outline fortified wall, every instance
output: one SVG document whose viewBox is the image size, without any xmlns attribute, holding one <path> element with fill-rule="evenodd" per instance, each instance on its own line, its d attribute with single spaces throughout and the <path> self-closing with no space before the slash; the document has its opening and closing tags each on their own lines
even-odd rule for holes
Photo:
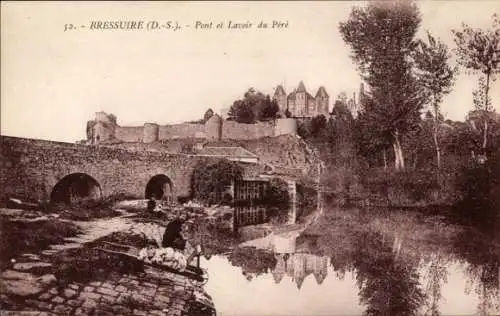
<svg viewBox="0 0 500 316">
<path fill-rule="evenodd" d="M 168 125 L 161 125 L 153 123 L 146 123 L 142 126 L 119 126 L 116 121 L 115 117 L 104 112 L 98 112 L 94 120 L 87 122 L 87 144 L 96 144 L 114 141 L 151 143 L 164 140 L 168 140 L 182 138 L 196 138 L 212 140 L 221 140 L 225 139 L 238 140 L 246 140 L 257 139 L 265 137 L 274 137 L 282 135 L 296 135 L 297 131 L 297 123 L 295 118 L 282 118 L 266 122 L 260 122 L 253 124 L 245 124 L 232 121 L 223 120 L 219 115 L 215 114 L 204 124 L 187 123 Z"/>
</svg>

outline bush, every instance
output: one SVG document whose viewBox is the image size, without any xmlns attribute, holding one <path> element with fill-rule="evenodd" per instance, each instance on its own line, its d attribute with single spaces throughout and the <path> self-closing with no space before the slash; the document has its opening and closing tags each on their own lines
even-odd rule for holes
<svg viewBox="0 0 500 316">
<path fill-rule="evenodd" d="M 233 181 L 242 180 L 243 169 L 239 164 L 223 159 L 216 163 L 200 162 L 194 169 L 191 180 L 191 187 L 192 197 L 208 203 L 209 204 L 219 203 L 227 199 L 226 191 Z"/>
<path fill-rule="evenodd" d="M 457 182 L 457 188 L 463 197 L 457 206 L 457 214 L 461 219 L 478 224 L 482 224 L 486 222 L 493 222 L 500 217 L 500 175 L 500 149 L 497 154 L 490 157 L 485 164 L 475 164 L 462 168 L 459 174 Z"/>
<path fill-rule="evenodd" d="M 285 209 L 289 208 L 290 202 L 290 198 L 288 190 L 288 185 L 284 180 L 275 178 L 271 180 L 268 184 L 266 190 L 264 194 L 264 201 L 263 201 L 266 205 L 276 207 L 280 209 Z"/>
<path fill-rule="evenodd" d="M 314 188 L 312 184 L 303 182 L 304 181 L 299 181 L 296 186 L 297 194 L 297 201 L 299 206 L 304 207 L 316 207 L 317 205 L 317 192 L 315 188 Z"/>
<path fill-rule="evenodd" d="M 439 191 L 440 187 L 434 174 L 434 173 L 421 170 L 416 171 L 410 170 L 412 171 L 406 171 L 391 173 L 389 180 L 389 194 L 394 194 L 394 200 L 407 200 L 409 203 L 426 201 L 428 202 L 433 200 L 432 195 L 433 192 Z"/>
<path fill-rule="evenodd" d="M 383 168 L 369 168 L 363 172 L 361 179 L 361 184 L 368 195 L 364 197 L 376 200 L 370 201 L 375 203 L 381 199 L 387 200 L 391 206 L 418 206 L 442 204 L 452 205 L 458 198 L 459 193 L 456 188 L 455 182 L 456 174 L 451 170 L 447 170 L 443 168 L 438 176 L 435 169 L 409 169 L 401 171 L 389 170 L 384 171 Z"/>
</svg>

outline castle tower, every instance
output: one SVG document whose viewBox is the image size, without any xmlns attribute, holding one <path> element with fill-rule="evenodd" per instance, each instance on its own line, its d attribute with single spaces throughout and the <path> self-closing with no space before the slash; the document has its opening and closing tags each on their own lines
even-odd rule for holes
<svg viewBox="0 0 500 316">
<path fill-rule="evenodd" d="M 222 117 L 216 114 L 215 114 L 210 117 L 210 118 L 205 124 L 205 133 L 207 138 L 213 140 L 220 140 L 222 137 L 222 129 L 223 121 Z"/>
<path fill-rule="evenodd" d="M 295 94 L 296 110 L 298 116 L 307 116 L 309 113 L 307 96 L 307 92 L 304 84 L 303 81 L 300 81 L 297 89 Z"/>
<path fill-rule="evenodd" d="M 317 284 L 322 284 L 326 277 L 328 273 L 328 257 L 321 257 L 317 256 L 315 259 L 315 262 L 313 274 L 314 274 Z"/>
<path fill-rule="evenodd" d="M 296 89 L 295 89 L 287 96 L 288 109 L 292 116 L 295 117 L 298 115 L 296 103 L 296 98 L 295 100 L 296 94 Z"/>
<path fill-rule="evenodd" d="M 282 85 L 278 85 L 275 90 L 275 92 L 273 98 L 278 104 L 280 111 L 280 113 L 283 117 L 287 109 L 287 96 L 285 91 Z"/>
<path fill-rule="evenodd" d="M 87 122 L 87 142 L 91 144 L 97 144 L 114 139 L 115 135 L 115 131 L 117 124 L 115 115 L 105 113 L 104 111 L 94 113 L 97 114 L 96 115 L 94 120 Z"/>
<path fill-rule="evenodd" d="M 328 116 L 329 110 L 329 96 L 326 90 L 322 85 L 318 90 L 315 98 L 316 104 L 316 115 L 320 115 L 322 114 L 326 116 Z"/>
</svg>

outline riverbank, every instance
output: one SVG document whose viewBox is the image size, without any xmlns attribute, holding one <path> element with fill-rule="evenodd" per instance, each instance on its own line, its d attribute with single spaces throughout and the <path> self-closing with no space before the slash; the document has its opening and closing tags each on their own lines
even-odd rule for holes
<svg viewBox="0 0 500 316">
<path fill-rule="evenodd" d="M 2 234 L 10 238 L 1 238 L 2 246 L 1 258 L 5 259 L 0 270 L 0 310 L 5 311 L 86 315 L 93 314 L 104 315 L 212 315 L 213 309 L 202 302 L 210 302 L 210 298 L 202 288 L 202 283 L 177 274 L 146 266 L 142 262 L 118 255 L 112 255 L 96 250 L 103 241 L 109 241 L 139 246 L 156 237 L 148 228 L 148 219 L 141 216 L 141 212 L 135 213 L 116 210 L 120 215 L 103 218 L 87 219 L 83 221 L 56 218 L 55 214 L 38 216 L 37 210 L 14 210 L 2 209 Z M 11 248 L 5 248 L 4 242 L 12 242 Z"/>
</svg>

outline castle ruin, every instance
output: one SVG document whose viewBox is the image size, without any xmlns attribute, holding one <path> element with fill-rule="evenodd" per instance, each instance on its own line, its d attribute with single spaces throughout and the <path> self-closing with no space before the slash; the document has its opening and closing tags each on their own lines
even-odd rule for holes
<svg viewBox="0 0 500 316">
<path fill-rule="evenodd" d="M 297 121 L 293 118 L 280 118 L 272 121 L 260 122 L 253 124 L 245 124 L 232 121 L 223 120 L 219 115 L 215 114 L 205 123 L 185 123 L 169 125 L 161 125 L 154 123 L 146 123 L 142 126 L 119 126 L 115 116 L 104 112 L 97 112 L 95 119 L 87 122 L 87 144 L 95 144 L 115 142 L 128 142 L 151 143 L 166 140 L 189 138 L 194 138 L 212 140 L 246 140 L 257 139 L 265 137 L 274 137 L 284 135 L 295 135 L 297 131 Z"/>
</svg>

